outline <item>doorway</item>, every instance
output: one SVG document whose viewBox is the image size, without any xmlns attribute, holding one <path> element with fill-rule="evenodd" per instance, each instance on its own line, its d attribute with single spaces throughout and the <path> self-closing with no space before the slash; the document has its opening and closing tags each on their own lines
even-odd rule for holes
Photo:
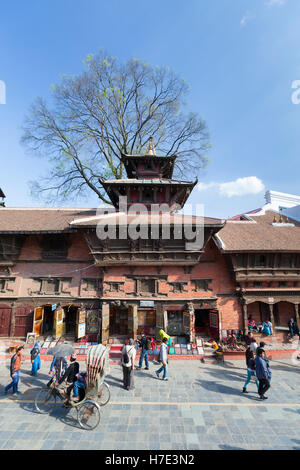
<svg viewBox="0 0 300 470">
<path fill-rule="evenodd" d="M 110 311 L 109 330 L 110 336 L 115 335 L 119 335 L 124 336 L 129 334 L 128 323 L 128 308 L 124 307 L 112 306 L 110 307 Z"/>
<path fill-rule="evenodd" d="M 44 313 L 43 329 L 43 333 L 44 335 L 51 334 L 53 333 L 54 327 L 54 312 L 51 305 L 47 305 L 43 307 Z"/>
<path fill-rule="evenodd" d="M 76 331 L 77 317 L 78 307 L 72 306 L 65 306 L 67 307 L 63 307 L 65 313 L 66 333 L 66 334 L 76 336 Z"/>
<path fill-rule="evenodd" d="M 208 309 L 195 309 L 195 333 L 201 333 L 209 335 L 210 333 L 210 323 L 209 316 L 210 310 Z"/>
</svg>

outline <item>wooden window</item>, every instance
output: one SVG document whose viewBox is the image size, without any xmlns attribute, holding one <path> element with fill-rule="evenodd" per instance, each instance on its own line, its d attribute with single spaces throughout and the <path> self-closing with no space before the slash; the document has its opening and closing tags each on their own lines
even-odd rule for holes
<svg viewBox="0 0 300 470">
<path fill-rule="evenodd" d="M 146 188 L 142 190 L 142 202 L 152 202 L 153 200 L 153 190 L 150 188 Z"/>
<path fill-rule="evenodd" d="M 41 285 L 41 291 L 46 294 L 55 294 L 60 292 L 60 280 L 55 278 L 51 279 L 48 279 L 42 280 Z"/>
<path fill-rule="evenodd" d="M 42 258 L 47 259 L 58 259 L 56 258 L 62 259 L 67 257 L 68 251 L 68 247 L 66 238 L 62 235 L 58 234 L 56 235 L 44 235 L 42 242 Z"/>
<path fill-rule="evenodd" d="M 123 283 L 112 282 L 108 284 L 110 284 L 110 292 L 120 292 L 120 287 L 122 284 Z"/>
<path fill-rule="evenodd" d="M 286 287 L 287 285 L 288 284 L 284 281 L 279 281 L 278 286 L 279 287 Z"/>
<path fill-rule="evenodd" d="M 1 278 L 0 281 L 0 292 L 5 293 L 9 292 L 13 292 L 13 290 L 14 290 L 10 284 L 10 282 L 14 282 L 15 280 L 15 278 Z"/>
<path fill-rule="evenodd" d="M 213 281 L 210 279 L 196 279 L 191 281 L 194 283 L 194 291 L 198 292 L 199 291 L 209 291 L 213 290 L 209 287 L 209 284 Z"/>
<path fill-rule="evenodd" d="M 259 266 L 265 266 L 266 264 L 266 256 L 264 255 L 260 255 L 259 258 Z"/>
<path fill-rule="evenodd" d="M 170 283 L 173 287 L 173 292 L 176 293 L 181 293 L 186 292 L 185 288 L 187 284 L 187 282 L 172 282 L 174 283 Z"/>
<path fill-rule="evenodd" d="M 289 254 L 281 254 L 281 266 L 286 267 L 290 267 L 291 265 L 291 255 Z"/>
<path fill-rule="evenodd" d="M 93 278 L 86 278 L 88 279 L 83 279 L 84 284 L 85 282 L 85 288 L 82 290 L 89 291 L 95 291 L 99 290 L 100 284 L 100 283 L 99 279 Z"/>
<path fill-rule="evenodd" d="M 253 287 L 261 287 L 262 285 L 263 284 L 259 281 L 254 281 L 253 285 L 255 286 Z"/>
<path fill-rule="evenodd" d="M 156 291 L 156 284 L 155 279 L 141 279 L 140 282 L 140 291 L 146 293 L 155 293 Z"/>
</svg>

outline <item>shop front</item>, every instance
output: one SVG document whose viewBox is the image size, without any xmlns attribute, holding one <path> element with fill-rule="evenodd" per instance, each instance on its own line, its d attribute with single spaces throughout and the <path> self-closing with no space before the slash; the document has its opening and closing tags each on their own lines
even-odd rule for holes
<svg viewBox="0 0 300 470">
<path fill-rule="evenodd" d="M 37 337 L 51 337 L 57 339 L 61 338 L 78 339 L 88 337 L 90 341 L 96 341 L 99 337 L 99 333 L 101 330 L 101 318 L 99 309 L 88 309 L 74 305 L 61 306 L 56 304 L 47 304 L 34 308 L 33 321 L 33 325 L 32 332 L 36 334 Z"/>
</svg>

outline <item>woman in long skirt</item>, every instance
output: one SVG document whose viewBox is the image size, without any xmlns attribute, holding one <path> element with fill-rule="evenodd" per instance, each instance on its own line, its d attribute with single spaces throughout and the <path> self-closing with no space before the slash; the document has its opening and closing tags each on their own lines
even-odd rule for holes
<svg viewBox="0 0 300 470">
<path fill-rule="evenodd" d="M 31 362 L 32 364 L 31 375 L 36 376 L 38 371 L 40 368 L 41 367 L 40 350 L 39 342 L 37 341 L 34 345 L 34 346 L 30 353 L 31 355 Z"/>
</svg>

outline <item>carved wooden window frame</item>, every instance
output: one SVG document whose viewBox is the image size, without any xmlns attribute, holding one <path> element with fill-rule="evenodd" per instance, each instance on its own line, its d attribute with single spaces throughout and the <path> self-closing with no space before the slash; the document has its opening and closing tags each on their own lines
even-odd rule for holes
<svg viewBox="0 0 300 470">
<path fill-rule="evenodd" d="M 169 283 L 173 288 L 172 292 L 175 293 L 184 293 L 189 291 L 186 289 L 188 286 L 188 281 L 175 281 L 173 282 L 169 282 Z"/>
<path fill-rule="evenodd" d="M 193 291 L 195 292 L 199 292 L 204 291 L 206 292 L 214 290 L 210 287 L 209 288 L 209 284 L 211 284 L 212 280 L 211 278 L 204 278 L 202 279 L 193 279 L 191 280 L 193 284 Z M 201 285 L 202 283 L 202 287 Z"/>
<path fill-rule="evenodd" d="M 0 293 L 1 293 L 13 292 L 13 289 L 9 289 L 8 287 L 8 283 L 11 281 L 14 282 L 15 280 L 15 278 L 4 277 L 0 277 Z M 2 288 L 1 286 L 2 283 Z"/>
<path fill-rule="evenodd" d="M 100 289 L 100 279 L 98 278 L 82 278 L 82 282 L 85 283 L 85 287 L 82 288 L 83 291 L 88 292 L 95 291 L 99 291 Z M 94 283 L 94 284 L 90 289 L 89 284 L 90 283 Z"/>
<path fill-rule="evenodd" d="M 40 286 L 39 290 L 34 292 L 30 289 L 31 293 L 36 293 L 42 295 L 48 295 L 46 296 L 56 295 L 69 294 L 69 292 L 63 290 L 63 284 L 68 281 L 70 283 L 72 282 L 72 278 L 60 278 L 56 277 L 48 278 L 49 277 L 45 278 L 39 277 L 41 278 L 34 278 L 33 280 L 37 282 L 40 282 Z M 57 281 L 57 286 L 58 286 L 57 290 L 55 290 L 51 292 L 45 289 L 46 282 L 52 280 Z"/>
<path fill-rule="evenodd" d="M 158 280 L 154 278 L 148 277 L 144 278 L 136 279 L 136 291 L 138 295 L 157 295 L 158 293 Z M 143 290 L 142 285 L 142 283 L 147 282 L 152 281 L 153 283 L 153 291 L 149 290 Z"/>
</svg>

